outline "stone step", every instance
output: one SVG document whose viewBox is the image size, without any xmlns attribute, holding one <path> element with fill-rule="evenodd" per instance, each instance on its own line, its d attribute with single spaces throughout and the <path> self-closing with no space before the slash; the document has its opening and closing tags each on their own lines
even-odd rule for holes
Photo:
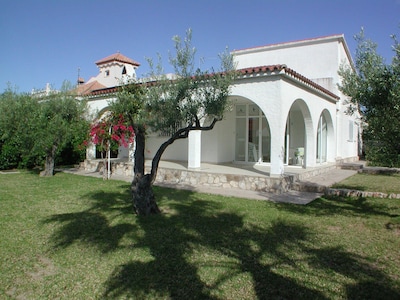
<svg viewBox="0 0 400 300">
<path fill-rule="evenodd" d="M 352 163 L 344 163 L 338 166 L 341 167 L 339 168 L 346 170 L 360 170 L 364 167 L 363 166 L 362 164 Z"/>
<path fill-rule="evenodd" d="M 302 182 L 298 181 L 293 183 L 292 184 L 290 189 L 294 191 L 302 192 L 317 193 L 323 193 L 326 191 L 327 187 L 319 184 L 307 182 Z"/>
</svg>

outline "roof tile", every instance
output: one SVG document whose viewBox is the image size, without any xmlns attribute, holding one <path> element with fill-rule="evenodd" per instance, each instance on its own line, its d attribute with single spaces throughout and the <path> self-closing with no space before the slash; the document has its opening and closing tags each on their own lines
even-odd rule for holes
<svg viewBox="0 0 400 300">
<path fill-rule="evenodd" d="M 97 81 L 93 81 L 85 84 L 79 85 L 76 90 L 78 95 L 88 95 L 92 93 L 93 91 L 106 88 L 105 86 L 101 84 Z"/>
<path fill-rule="evenodd" d="M 97 66 L 98 65 L 99 65 L 114 61 L 116 61 L 131 64 L 136 66 L 140 66 L 140 63 L 137 62 L 133 60 L 118 52 L 116 53 L 99 60 L 95 62 Z"/>
<path fill-rule="evenodd" d="M 287 76 L 290 76 L 303 83 L 310 86 L 315 89 L 337 100 L 340 98 L 338 96 L 327 89 L 318 84 L 304 76 L 289 68 L 284 64 L 279 64 L 277 65 L 269 65 L 253 67 L 245 68 L 237 70 L 239 74 L 244 76 L 258 73 L 263 72 L 272 72 L 277 71 L 279 72 L 284 71 Z M 112 87 L 108 88 L 102 87 L 104 88 L 94 89 L 85 94 L 92 96 L 108 94 L 117 92 L 117 87 Z"/>
</svg>

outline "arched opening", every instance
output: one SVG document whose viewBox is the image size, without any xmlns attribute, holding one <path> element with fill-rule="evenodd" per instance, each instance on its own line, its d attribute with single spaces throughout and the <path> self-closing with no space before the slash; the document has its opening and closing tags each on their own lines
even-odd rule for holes
<svg viewBox="0 0 400 300">
<path fill-rule="evenodd" d="M 270 128 L 267 120 L 261 109 L 255 104 L 250 102 L 248 103 L 239 103 L 235 105 L 236 121 L 236 130 L 235 153 L 235 161 L 240 162 L 265 163 L 269 163 L 271 159 L 271 139 Z"/>
<path fill-rule="evenodd" d="M 335 157 L 334 134 L 334 129 L 332 119 L 329 111 L 325 109 L 322 112 L 318 120 L 318 123 L 316 139 L 316 163 L 320 164 L 325 162 L 334 161 Z"/>
<path fill-rule="evenodd" d="M 322 163 L 327 161 L 327 139 L 328 133 L 327 122 L 323 114 L 321 114 L 318 122 L 317 137 L 317 146 L 316 157 L 317 163 Z"/>
<path fill-rule="evenodd" d="M 309 110 L 306 103 L 302 100 L 298 99 L 292 105 L 289 111 L 286 123 L 284 146 L 284 164 L 288 165 L 305 166 L 305 162 L 307 149 L 307 137 L 309 128 L 312 128 L 311 123 L 311 119 L 310 115 Z"/>
</svg>

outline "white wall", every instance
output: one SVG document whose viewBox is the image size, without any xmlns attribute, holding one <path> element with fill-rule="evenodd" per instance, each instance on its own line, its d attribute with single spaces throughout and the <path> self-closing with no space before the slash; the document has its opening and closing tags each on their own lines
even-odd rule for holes
<svg viewBox="0 0 400 300">
<path fill-rule="evenodd" d="M 214 129 L 210 131 L 206 131 L 202 132 L 202 161 L 212 163 L 222 163 L 231 162 L 234 160 L 235 146 L 235 116 L 233 110 L 227 110 L 224 115 L 224 119 L 216 123 Z"/>
<path fill-rule="evenodd" d="M 97 118 L 98 116 L 97 114 L 101 111 L 108 107 L 108 102 L 111 101 L 112 101 L 116 98 L 95 98 L 97 99 L 90 100 L 88 101 L 89 113 L 92 117 Z"/>
<path fill-rule="evenodd" d="M 161 160 L 183 161 L 187 161 L 188 157 L 188 139 L 178 139 L 173 144 L 169 145 L 163 154 Z M 164 142 L 169 138 L 165 137 L 160 137 L 155 134 L 147 137 L 146 140 L 145 155 L 146 159 L 152 159 L 163 142 Z"/>
<path fill-rule="evenodd" d="M 337 78 L 338 56 L 338 38 L 329 38 L 331 39 L 312 40 L 280 44 L 235 51 L 233 52 L 238 69 L 243 68 L 267 65 L 284 64 L 288 67 L 298 72 L 302 75 L 310 79 L 319 78 Z"/>
<path fill-rule="evenodd" d="M 133 65 L 114 61 L 113 62 L 100 65 L 99 68 L 99 74 L 95 77 L 90 78 L 87 83 L 94 82 L 92 81 L 97 81 L 101 84 L 107 87 L 111 87 L 118 86 L 123 82 L 127 80 L 127 78 L 136 78 L 136 69 Z M 124 67 L 126 68 L 126 75 L 121 74 Z M 106 75 L 106 71 L 109 71 L 109 76 Z"/>
</svg>

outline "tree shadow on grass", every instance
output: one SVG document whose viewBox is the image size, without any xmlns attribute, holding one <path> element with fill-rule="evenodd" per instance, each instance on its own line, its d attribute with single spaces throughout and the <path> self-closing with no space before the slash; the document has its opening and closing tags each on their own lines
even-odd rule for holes
<svg viewBox="0 0 400 300">
<path fill-rule="evenodd" d="M 127 200 L 129 197 L 128 189 L 129 185 L 122 185 L 120 189 L 124 192 L 116 193 L 104 192 L 100 191 L 84 195 L 81 199 L 91 199 L 92 205 L 87 209 L 83 211 L 60 214 L 54 215 L 46 219 L 43 223 L 59 223 L 63 225 L 60 228 L 52 237 L 52 243 L 55 248 L 65 248 L 77 242 L 84 243 L 97 248 L 103 252 L 109 252 L 118 248 L 121 239 L 128 233 L 134 233 L 137 228 L 134 223 L 125 223 L 112 225 L 111 221 L 121 215 L 132 214 L 133 209 L 131 205 Z"/>
<path fill-rule="evenodd" d="M 322 249 L 315 249 L 310 252 L 310 257 L 309 264 L 314 266 L 316 268 L 329 270 L 347 277 L 353 279 L 353 283 L 345 285 L 347 299 L 400 299 L 400 291 L 393 288 L 392 280 L 379 269 L 369 262 L 364 257 L 345 251 L 339 247 L 330 247 Z"/>
<path fill-rule="evenodd" d="M 387 204 L 383 202 L 385 199 L 379 199 L 382 203 L 363 197 L 346 197 L 342 196 L 328 195 L 317 199 L 306 205 L 294 205 L 283 203 L 277 203 L 277 206 L 287 211 L 298 214 L 304 214 L 306 213 L 312 215 L 325 216 L 323 215 L 331 216 L 336 214 L 338 215 L 354 217 L 367 216 L 374 216 L 393 217 L 392 213 L 388 208 Z"/>
<path fill-rule="evenodd" d="M 147 263 L 131 261 L 117 267 L 106 283 L 107 288 L 104 296 L 109 298 L 130 297 L 142 298 L 147 297 L 178 299 L 239 299 L 256 297 L 260 299 L 274 297 L 283 299 L 297 297 L 302 294 L 304 299 L 325 299 L 322 293 L 305 286 L 295 280 L 272 271 L 281 264 L 293 264 L 292 259 L 280 248 L 293 246 L 307 239 L 307 233 L 305 227 L 277 222 L 267 231 L 263 228 L 244 224 L 243 216 L 221 210 L 222 207 L 213 202 L 197 200 L 187 192 L 188 201 L 183 203 L 169 203 L 170 208 L 176 213 L 172 215 L 164 215 L 148 218 L 138 218 L 139 223 L 146 233 L 138 247 L 149 248 L 153 260 Z M 262 258 L 265 254 L 274 258 L 272 263 L 263 263 Z M 207 270 L 224 269 L 209 275 L 199 275 Z M 223 289 L 227 285 L 232 285 L 230 294 L 224 294 Z M 249 274 L 251 278 L 247 282 L 240 281 L 244 274 Z"/>
<path fill-rule="evenodd" d="M 384 288 L 387 296 L 400 296 L 399 292 L 390 289 L 390 280 L 381 272 L 369 264 L 365 259 L 336 248 L 316 248 L 313 241 L 314 231 L 298 222 L 276 219 L 266 224 L 253 224 L 244 215 L 249 212 L 237 213 L 218 202 L 201 195 L 190 192 L 156 187 L 156 196 L 164 213 L 160 215 L 145 217 L 137 217 L 132 214 L 131 204 L 123 200 L 124 196 L 119 193 L 96 192 L 88 195 L 92 200 L 93 206 L 81 212 L 53 216 L 47 221 L 62 223 L 60 230 L 51 238 L 57 247 L 66 247 L 77 242 L 98 248 L 105 252 L 121 249 L 120 240 L 127 235 L 135 240 L 133 251 L 142 249 L 150 251 L 150 255 L 145 259 L 132 260 L 129 256 L 125 262 L 117 266 L 104 284 L 103 298 L 133 298 L 137 299 L 150 298 L 177 299 L 241 299 L 245 298 L 268 299 L 328 299 L 332 294 L 324 292 L 323 285 L 313 284 L 307 277 L 329 276 L 334 272 L 351 279 L 355 284 L 343 287 L 353 299 L 360 298 L 358 291 L 369 283 L 374 287 L 361 294 L 370 299 L 381 295 Z M 121 221 L 113 226 L 109 217 L 131 214 L 133 222 Z"/>
</svg>

